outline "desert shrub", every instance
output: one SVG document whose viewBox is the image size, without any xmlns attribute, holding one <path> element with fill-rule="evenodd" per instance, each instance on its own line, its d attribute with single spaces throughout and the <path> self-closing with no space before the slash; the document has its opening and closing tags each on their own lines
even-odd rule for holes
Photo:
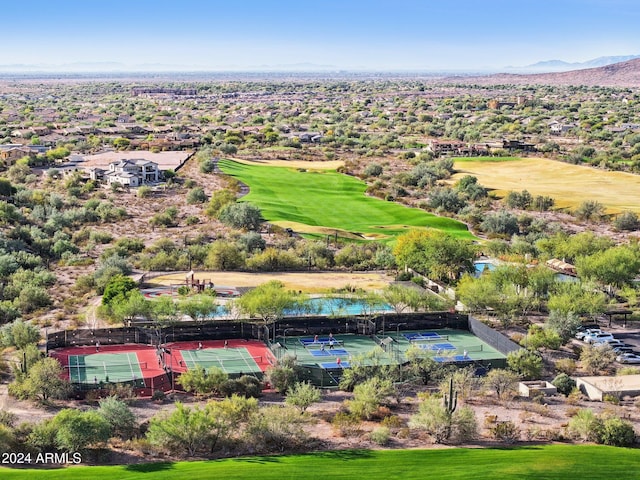
<svg viewBox="0 0 640 480">
<path fill-rule="evenodd" d="M 166 399 L 166 395 L 164 391 L 160 390 L 154 390 L 152 396 L 152 400 L 158 402 L 162 402 Z"/>
<path fill-rule="evenodd" d="M 600 438 L 600 434 L 602 427 L 602 423 L 595 413 L 590 409 L 579 409 L 575 416 L 570 419 L 568 423 L 567 430 L 569 434 L 572 438 L 588 442 L 598 442 Z"/>
<path fill-rule="evenodd" d="M 622 447 L 627 447 L 632 446 L 635 442 L 635 432 L 633 426 L 630 422 L 621 419 L 617 417 L 613 417 L 604 420 L 600 435 L 600 443 L 613 446 Z"/>
<path fill-rule="evenodd" d="M 298 380 L 295 370 L 291 365 L 277 365 L 266 370 L 267 382 L 280 393 L 284 393 L 294 386 Z"/>
<path fill-rule="evenodd" d="M 564 358 L 559 360 L 555 362 L 555 367 L 558 372 L 568 374 L 566 375 L 571 375 L 575 372 L 577 368 L 576 361 L 572 359 L 568 358 Z"/>
<path fill-rule="evenodd" d="M 640 368 L 627 366 L 628 367 L 623 367 L 619 369 L 618 368 L 617 375 L 635 375 L 640 374 Z"/>
<path fill-rule="evenodd" d="M 566 373 L 562 373 L 557 375 L 551 383 L 559 390 L 557 391 L 567 396 L 568 396 L 571 392 L 576 386 L 576 382 L 570 377 Z"/>
<path fill-rule="evenodd" d="M 389 441 L 391 433 L 388 427 L 380 426 L 382 427 L 375 428 L 370 434 L 370 440 L 379 445 L 386 445 Z"/>
<path fill-rule="evenodd" d="M 338 412 L 334 417 L 331 422 L 334 429 L 342 436 L 346 437 L 353 436 L 357 436 L 360 431 L 359 427 L 360 425 L 360 421 L 356 416 L 352 415 L 347 412 Z"/>
<path fill-rule="evenodd" d="M 512 444 L 518 441 L 520 437 L 520 429 L 516 426 L 514 422 L 510 421 L 504 421 L 496 424 L 491 430 L 491 434 L 493 438 L 507 444 Z"/>
<path fill-rule="evenodd" d="M 507 361 L 508 367 L 522 378 L 527 380 L 539 378 L 542 372 L 543 365 L 542 358 L 539 353 L 525 349 L 520 349 L 520 350 L 509 353 L 507 357 Z"/>
<path fill-rule="evenodd" d="M 383 418 L 382 422 L 381 420 L 381 425 L 386 427 L 393 428 L 400 428 L 404 426 L 404 422 L 399 416 L 395 415 L 391 415 Z"/>
</svg>

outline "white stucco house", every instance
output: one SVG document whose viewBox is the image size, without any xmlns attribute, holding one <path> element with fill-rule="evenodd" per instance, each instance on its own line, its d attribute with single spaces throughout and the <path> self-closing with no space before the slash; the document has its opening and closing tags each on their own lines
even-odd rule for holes
<svg viewBox="0 0 640 480">
<path fill-rule="evenodd" d="M 104 172 L 103 177 L 107 185 L 118 183 L 124 186 L 131 187 L 136 187 L 147 184 L 153 184 L 158 182 L 160 178 L 160 171 L 157 164 L 151 161 L 140 159 L 122 159 L 109 164 L 108 170 Z"/>
</svg>

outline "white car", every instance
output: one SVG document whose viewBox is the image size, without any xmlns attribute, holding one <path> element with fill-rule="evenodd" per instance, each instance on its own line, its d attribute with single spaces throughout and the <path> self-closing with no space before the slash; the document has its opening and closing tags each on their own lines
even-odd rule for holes
<svg viewBox="0 0 640 480">
<path fill-rule="evenodd" d="M 592 329 L 588 329 L 582 330 L 580 331 L 575 334 L 575 338 L 579 340 L 583 340 L 585 336 L 596 333 L 603 333 L 601 329 L 597 328 L 590 328 Z"/>
<path fill-rule="evenodd" d="M 616 357 L 616 361 L 620 363 L 629 364 L 640 364 L 640 355 L 635 354 L 631 353 L 626 353 L 619 355 Z"/>
<path fill-rule="evenodd" d="M 613 339 L 598 340 L 598 341 L 592 343 L 597 346 L 607 344 L 611 346 L 612 348 L 617 347 L 623 347 L 627 346 L 627 344 L 621 340 L 613 338 Z"/>
<path fill-rule="evenodd" d="M 608 340 L 613 340 L 614 338 L 612 334 L 604 332 L 599 332 L 601 333 L 594 333 L 586 335 L 583 339 L 583 341 L 587 343 L 594 344 L 599 342 L 601 343 Z"/>
</svg>

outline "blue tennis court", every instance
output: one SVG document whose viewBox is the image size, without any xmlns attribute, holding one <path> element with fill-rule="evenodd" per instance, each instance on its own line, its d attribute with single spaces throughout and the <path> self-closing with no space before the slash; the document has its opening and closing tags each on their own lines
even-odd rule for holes
<svg viewBox="0 0 640 480">
<path fill-rule="evenodd" d="M 422 350 L 429 350 L 433 351 L 444 350 L 455 350 L 457 349 L 453 344 L 446 342 L 448 343 L 433 343 L 419 344 L 415 344 L 419 348 Z"/>
<path fill-rule="evenodd" d="M 326 349 L 324 350 L 321 349 L 317 350 L 310 350 L 310 353 L 315 357 L 330 356 L 342 355 L 346 355 L 350 354 L 346 350 L 342 349 Z"/>
<path fill-rule="evenodd" d="M 470 361 L 473 359 L 468 355 L 457 355 L 453 356 L 434 356 L 433 359 L 437 362 L 443 363 L 444 362 L 461 362 Z"/>
<path fill-rule="evenodd" d="M 339 364 L 336 362 L 323 362 L 320 364 L 323 368 L 328 369 L 345 368 L 349 368 L 349 362 L 345 361 L 344 361 Z"/>
</svg>

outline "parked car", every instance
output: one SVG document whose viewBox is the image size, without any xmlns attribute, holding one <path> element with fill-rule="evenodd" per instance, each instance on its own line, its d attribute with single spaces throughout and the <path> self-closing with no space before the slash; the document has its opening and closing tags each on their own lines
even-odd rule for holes
<svg viewBox="0 0 640 480">
<path fill-rule="evenodd" d="M 588 328 L 579 331 L 576 333 L 575 338 L 579 340 L 583 340 L 586 335 L 589 335 L 595 333 L 603 333 L 601 329 L 599 328 Z"/>
<path fill-rule="evenodd" d="M 610 333 L 604 332 L 600 332 L 598 333 L 594 333 L 586 335 L 583 339 L 584 342 L 588 343 L 593 344 L 607 340 L 613 340 L 614 338 L 612 334 Z"/>
<path fill-rule="evenodd" d="M 633 348 L 632 346 L 616 346 L 611 349 L 618 355 L 626 353 L 631 353 L 635 354 L 637 353 Z"/>
<path fill-rule="evenodd" d="M 619 355 L 616 357 L 616 361 L 620 363 L 629 364 L 640 364 L 640 355 L 635 354 L 631 353 L 626 353 Z"/>
<path fill-rule="evenodd" d="M 599 340 L 592 343 L 596 346 L 606 344 L 610 345 L 612 348 L 615 347 L 621 347 L 628 346 L 626 343 L 619 339 L 613 338 L 611 339 Z"/>
</svg>

